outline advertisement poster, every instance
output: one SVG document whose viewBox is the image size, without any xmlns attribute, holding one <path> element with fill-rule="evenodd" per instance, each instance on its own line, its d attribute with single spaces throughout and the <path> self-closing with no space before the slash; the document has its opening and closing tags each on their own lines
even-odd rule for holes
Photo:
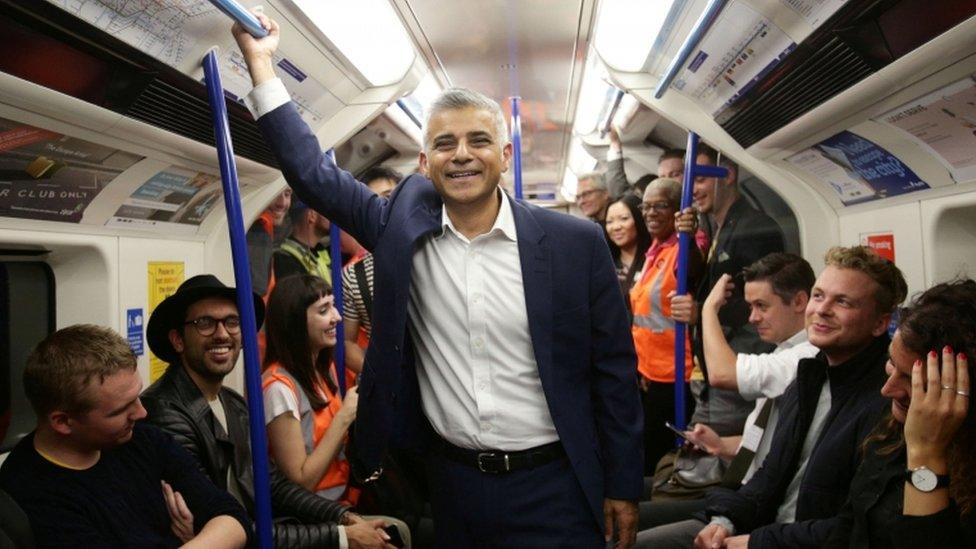
<svg viewBox="0 0 976 549">
<path fill-rule="evenodd" d="M 127 310 L 126 318 L 127 338 L 130 348 L 137 357 L 144 354 L 143 335 L 144 316 L 142 308 L 131 308 Z"/>
<path fill-rule="evenodd" d="M 715 115 L 748 91 L 755 83 L 782 61 L 796 46 L 791 38 L 769 20 L 749 6 L 741 2 L 730 4 L 721 14 L 688 63 L 675 80 L 672 87 L 691 97 L 701 104 L 705 111 Z"/>
<path fill-rule="evenodd" d="M 883 115 L 875 120 L 905 133 L 913 140 L 936 157 L 947 169 L 954 180 L 958 183 L 976 180 L 976 76 L 972 76 L 906 104 Z"/>
<path fill-rule="evenodd" d="M 784 5 L 795 12 L 804 19 L 804 21 L 814 28 L 818 27 L 846 3 L 847 0 L 780 0 Z"/>
<path fill-rule="evenodd" d="M 148 262 L 148 290 L 147 294 L 148 300 L 148 318 L 159 304 L 167 297 L 173 294 L 185 278 L 185 266 L 183 262 L 154 262 Z M 156 357 L 150 350 L 150 383 L 155 382 L 166 370 L 168 364 Z"/>
<path fill-rule="evenodd" d="M 141 228 L 180 225 L 195 227 L 201 223 L 215 206 L 221 206 L 222 187 L 218 176 L 171 167 L 154 175 L 139 187 L 120 207 L 105 225 L 112 226 L 121 226 Z"/>
<path fill-rule="evenodd" d="M 928 184 L 920 179 L 912 170 L 884 148 L 854 133 L 843 131 L 800 153 L 785 159 L 791 164 L 829 185 L 836 193 L 845 206 L 898 195 L 929 188 Z"/>
<path fill-rule="evenodd" d="M 79 223 L 85 209 L 105 186 L 124 171 L 140 161 L 143 157 L 16 122 L 0 119 L 0 216 Z"/>
</svg>

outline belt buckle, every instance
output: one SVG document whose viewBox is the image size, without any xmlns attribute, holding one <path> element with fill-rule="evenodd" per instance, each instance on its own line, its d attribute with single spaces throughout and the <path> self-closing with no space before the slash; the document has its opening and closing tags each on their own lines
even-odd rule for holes
<svg viewBox="0 0 976 549">
<path fill-rule="evenodd" d="M 482 460 L 486 458 L 490 459 L 498 457 L 498 454 L 494 452 L 482 452 L 477 455 L 477 463 L 479 471 L 486 474 L 497 474 L 503 472 L 507 472 L 511 471 L 508 453 L 500 455 L 503 459 L 504 467 L 502 470 L 492 470 L 488 469 L 486 463 Z"/>
</svg>

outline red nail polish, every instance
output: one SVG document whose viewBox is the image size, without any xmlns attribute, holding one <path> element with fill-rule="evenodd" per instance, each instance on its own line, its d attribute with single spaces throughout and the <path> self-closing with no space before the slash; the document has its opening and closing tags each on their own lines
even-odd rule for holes
<svg viewBox="0 0 976 549">
<path fill-rule="evenodd" d="M 961 352 L 956 355 L 957 362 L 959 360 L 968 360 L 966 354 L 962 352 Z"/>
<path fill-rule="evenodd" d="M 921 367 L 922 363 L 922 361 L 918 359 L 914 362 L 913 366 L 917 367 Z"/>
<path fill-rule="evenodd" d="M 951 346 L 947 345 L 946 345 L 943 350 L 943 353 L 952 355 L 953 354 L 953 350 Z"/>
<path fill-rule="evenodd" d="M 931 350 L 929 354 L 929 357 L 932 358 L 937 358 L 938 355 L 937 354 L 935 350 Z"/>
</svg>

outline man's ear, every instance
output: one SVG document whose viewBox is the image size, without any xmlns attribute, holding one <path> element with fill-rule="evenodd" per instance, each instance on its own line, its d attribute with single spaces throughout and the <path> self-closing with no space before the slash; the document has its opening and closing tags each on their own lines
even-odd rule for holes
<svg viewBox="0 0 976 549">
<path fill-rule="evenodd" d="M 514 148 L 513 144 L 509 141 L 502 149 L 503 162 L 502 169 L 502 173 L 506 173 L 510 166 L 511 159 L 513 155 Z"/>
<path fill-rule="evenodd" d="M 182 353 L 185 347 L 182 336 L 179 331 L 175 329 L 171 329 L 168 334 L 169 340 L 172 346 L 177 353 Z"/>
<path fill-rule="evenodd" d="M 886 333 L 891 320 L 891 313 L 887 313 L 880 316 L 872 330 L 872 334 L 874 337 L 878 337 L 883 334 Z"/>
<path fill-rule="evenodd" d="M 807 305 L 809 301 L 809 293 L 802 291 L 800 291 L 795 293 L 791 304 L 791 308 L 795 311 L 793 312 L 801 313 L 805 312 Z"/>
<path fill-rule="evenodd" d="M 47 414 L 46 418 L 49 425 L 55 432 L 66 436 L 72 434 L 72 428 L 70 415 L 66 412 L 60 410 L 56 410 Z"/>
<path fill-rule="evenodd" d="M 420 151 L 418 161 L 419 169 L 420 173 L 429 179 L 428 162 L 427 156 L 424 151 Z"/>
</svg>

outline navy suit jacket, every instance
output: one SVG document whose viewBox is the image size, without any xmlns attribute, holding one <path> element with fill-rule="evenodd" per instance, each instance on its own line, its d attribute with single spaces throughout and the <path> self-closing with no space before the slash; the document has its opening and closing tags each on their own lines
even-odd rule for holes
<svg viewBox="0 0 976 549">
<path fill-rule="evenodd" d="M 642 491 L 642 413 L 637 388 L 636 361 L 627 314 L 602 229 L 592 222 L 539 208 L 504 196 L 513 206 L 530 334 L 541 381 L 554 425 L 597 521 L 603 525 L 602 498 L 637 500 Z M 356 451 L 367 471 L 377 470 L 389 444 L 417 447 L 430 435 L 421 408 L 411 339 L 408 335 L 408 307 L 413 252 L 427 234 L 441 230 L 442 201 L 430 180 L 414 174 L 399 184 L 389 199 L 379 197 L 325 157 L 316 139 L 289 102 L 260 118 L 259 125 L 278 159 L 285 178 L 301 200 L 340 226 L 374 254 L 374 307 L 372 335 L 359 382 L 359 402 L 356 425 Z"/>
</svg>

